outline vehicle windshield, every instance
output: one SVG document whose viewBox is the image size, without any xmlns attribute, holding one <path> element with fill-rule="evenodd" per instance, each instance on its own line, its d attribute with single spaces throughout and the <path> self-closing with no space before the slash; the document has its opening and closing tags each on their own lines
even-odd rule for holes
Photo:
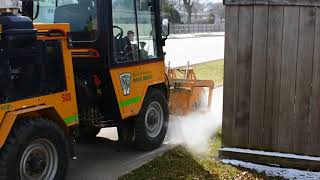
<svg viewBox="0 0 320 180">
<path fill-rule="evenodd" d="M 71 27 L 71 36 L 74 41 L 91 41 L 95 39 L 98 31 L 96 0 L 41 0 L 40 5 L 38 17 L 33 22 L 40 23 L 69 23 Z M 37 5 L 38 4 L 34 3 L 34 17 L 36 17 L 37 11 Z"/>
</svg>

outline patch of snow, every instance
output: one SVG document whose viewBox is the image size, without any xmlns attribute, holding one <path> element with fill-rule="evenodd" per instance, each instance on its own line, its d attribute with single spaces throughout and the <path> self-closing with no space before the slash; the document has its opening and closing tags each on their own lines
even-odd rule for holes
<svg viewBox="0 0 320 180">
<path fill-rule="evenodd" d="M 170 67 L 176 67 L 183 66 L 187 65 L 188 60 L 192 64 L 196 64 L 224 58 L 224 36 L 214 36 L 210 37 L 200 37 L 192 38 L 170 39 L 166 40 L 166 46 L 163 48 L 166 53 L 166 57 L 165 57 L 167 65 L 170 60 Z"/>
<path fill-rule="evenodd" d="M 268 176 L 273 177 L 282 177 L 286 179 L 293 180 L 307 180 L 305 179 L 312 180 L 319 180 L 320 178 L 320 172 L 315 172 L 305 171 L 294 169 L 283 168 L 267 166 L 266 165 L 262 165 L 251 163 L 236 160 L 224 159 L 221 162 L 235 166 L 236 166 L 249 169 L 256 171 L 260 173 L 264 173 Z"/>
<path fill-rule="evenodd" d="M 171 38 L 190 38 L 201 37 L 216 36 L 224 36 L 225 34 L 225 32 L 209 32 L 207 33 L 197 33 L 181 34 L 172 34 L 169 36 L 169 40 Z"/>
<path fill-rule="evenodd" d="M 225 151 L 234 152 L 243 153 L 252 154 L 268 156 L 279 157 L 285 158 L 298 159 L 305 160 L 320 161 L 320 157 L 316 157 L 301 155 L 292 154 L 276 152 L 270 152 L 254 150 L 247 149 L 233 148 L 223 148 L 220 150 Z"/>
<path fill-rule="evenodd" d="M 214 36 L 224 36 L 225 34 L 225 32 L 212 32 L 208 33 L 197 33 L 193 35 L 198 36 L 204 35 L 205 36 L 209 35 Z"/>
<path fill-rule="evenodd" d="M 192 38 L 195 36 L 192 34 L 173 34 L 175 35 L 170 35 L 169 39 L 170 38 Z"/>
</svg>

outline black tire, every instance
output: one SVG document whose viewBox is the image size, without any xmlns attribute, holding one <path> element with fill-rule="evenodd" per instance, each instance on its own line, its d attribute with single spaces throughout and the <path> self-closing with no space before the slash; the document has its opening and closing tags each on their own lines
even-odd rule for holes
<svg viewBox="0 0 320 180">
<path fill-rule="evenodd" d="M 147 94 L 144 100 L 140 113 L 136 119 L 135 118 L 134 128 L 135 132 L 134 143 L 136 147 L 137 148 L 141 150 L 152 150 L 157 148 L 161 146 L 165 138 L 167 132 L 168 126 L 169 117 L 168 102 L 164 94 L 161 90 L 157 89 L 150 89 Z M 163 116 L 163 122 L 161 126 L 157 126 L 161 128 L 160 129 L 156 131 L 160 133 L 154 133 L 154 137 L 149 134 L 153 134 L 148 132 L 148 128 L 146 124 L 147 119 L 146 117 L 149 110 L 150 113 L 150 109 L 153 104 L 155 104 L 160 105 L 162 109 L 162 114 L 159 110 L 159 115 L 161 114 Z"/>
<path fill-rule="evenodd" d="M 55 122 L 45 119 L 37 118 L 39 119 L 23 120 L 18 120 L 12 129 L 10 134 L 0 152 L 0 180 L 20 180 L 29 179 L 20 177 L 30 175 L 30 171 L 38 171 L 39 174 L 45 170 L 41 169 L 41 165 L 44 165 L 47 170 L 51 171 L 45 180 L 64 180 L 67 172 L 69 153 L 68 142 L 67 138 L 63 131 Z M 48 157 L 49 155 L 44 153 L 51 153 L 51 161 L 47 159 L 46 164 L 43 157 Z M 33 158 L 33 160 L 31 155 L 37 154 L 38 158 Z M 53 162 L 53 165 L 49 166 L 47 165 Z M 24 173 L 22 169 L 26 170 Z M 48 169 L 55 169 L 52 171 Z M 45 151 L 46 147 L 48 151 Z M 27 152 L 30 152 L 29 156 Z M 24 158 L 27 161 L 23 161 Z"/>
</svg>

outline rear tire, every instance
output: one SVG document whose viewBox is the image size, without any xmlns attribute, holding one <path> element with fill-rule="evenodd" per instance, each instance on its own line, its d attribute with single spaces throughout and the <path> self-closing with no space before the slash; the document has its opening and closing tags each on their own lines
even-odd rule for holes
<svg viewBox="0 0 320 180">
<path fill-rule="evenodd" d="M 65 178 L 68 165 L 69 151 L 67 138 L 61 128 L 55 122 L 39 118 L 38 119 L 26 120 L 18 120 L 12 129 L 10 134 L 0 152 L 0 180 L 24 180 L 33 179 L 60 180 L 65 179 Z"/>
<path fill-rule="evenodd" d="M 139 114 L 135 121 L 134 128 L 135 132 L 134 143 L 137 148 L 143 150 L 152 150 L 160 147 L 163 142 L 167 132 L 168 126 L 169 116 L 168 103 L 166 98 L 163 92 L 158 89 L 150 89 L 147 94 L 144 100 L 143 105 Z"/>
</svg>

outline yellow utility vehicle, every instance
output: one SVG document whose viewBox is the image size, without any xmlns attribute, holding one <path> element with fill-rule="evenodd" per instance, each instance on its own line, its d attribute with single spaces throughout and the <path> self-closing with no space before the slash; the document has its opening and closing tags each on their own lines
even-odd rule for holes
<svg viewBox="0 0 320 180">
<path fill-rule="evenodd" d="M 101 128 L 112 127 L 117 127 L 119 141 L 134 145 L 138 149 L 151 150 L 160 146 L 165 138 L 168 126 L 169 112 L 184 114 L 194 109 L 201 97 L 203 90 L 198 88 L 209 87 L 209 107 L 213 88 L 213 82 L 203 81 L 197 81 L 194 74 L 186 70 L 185 79 L 180 79 L 170 70 L 166 74 L 163 47 L 169 34 L 168 21 L 160 19 L 160 2 L 155 0 L 1 0 L 0 9 L 0 179 L 43 180 L 60 180 L 65 178 L 68 165 L 68 158 L 75 157 L 73 143 L 78 139 L 88 139 L 96 137 Z M 169 110 L 169 97 L 172 91 L 172 104 Z"/>
<path fill-rule="evenodd" d="M 42 0 L 35 1 L 26 0 L 19 3 L 17 0 L 1 0 L 0 9 L 0 146 L 0 178 L 9 180 L 20 179 L 24 180 L 35 179 L 43 180 L 64 179 L 68 164 L 68 157 L 74 157 L 73 143 L 76 138 L 91 138 L 96 136 L 102 127 L 117 127 L 120 141 L 129 143 L 142 150 L 151 150 L 161 146 L 166 134 L 168 123 L 168 83 L 165 72 L 164 54 L 162 48 L 164 44 L 169 31 L 161 24 L 159 0 Z"/>
</svg>

